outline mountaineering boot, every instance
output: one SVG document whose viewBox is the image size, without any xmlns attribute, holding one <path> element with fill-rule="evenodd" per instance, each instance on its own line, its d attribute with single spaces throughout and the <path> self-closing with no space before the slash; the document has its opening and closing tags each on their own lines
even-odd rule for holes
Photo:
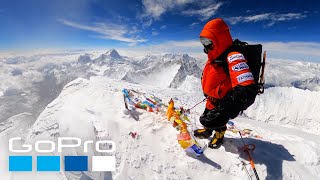
<svg viewBox="0 0 320 180">
<path fill-rule="evenodd" d="M 205 139 L 209 138 L 212 134 L 213 130 L 212 129 L 208 129 L 204 128 L 205 129 L 200 129 L 194 130 L 194 136 L 199 138 L 201 139 Z"/>
<path fill-rule="evenodd" d="M 214 136 L 210 141 L 208 146 L 211 148 L 216 149 L 220 148 L 223 143 L 224 135 L 226 131 L 227 127 L 226 129 L 226 126 L 218 130 L 215 130 L 215 132 Z"/>
</svg>

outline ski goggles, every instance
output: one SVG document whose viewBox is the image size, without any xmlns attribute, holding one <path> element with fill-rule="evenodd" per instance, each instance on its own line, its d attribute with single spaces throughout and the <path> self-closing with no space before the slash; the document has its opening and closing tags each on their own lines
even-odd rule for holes
<svg viewBox="0 0 320 180">
<path fill-rule="evenodd" d="M 212 50 L 214 46 L 213 42 L 209 39 L 204 37 L 200 37 L 200 41 L 201 43 L 204 47 L 204 51 L 207 55 L 208 54 L 209 50 Z"/>
</svg>

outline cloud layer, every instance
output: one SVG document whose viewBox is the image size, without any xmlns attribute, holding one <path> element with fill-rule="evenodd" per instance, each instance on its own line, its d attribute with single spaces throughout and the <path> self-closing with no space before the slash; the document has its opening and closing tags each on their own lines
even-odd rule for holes
<svg viewBox="0 0 320 180">
<path fill-rule="evenodd" d="M 65 25 L 75 28 L 92 32 L 98 34 L 97 38 L 116 40 L 124 42 L 133 43 L 146 42 L 147 40 L 142 38 L 138 38 L 137 35 L 138 31 L 136 27 L 129 27 L 123 24 L 107 23 L 95 23 L 92 25 L 85 25 L 70 21 L 66 20 L 58 20 Z"/>
<path fill-rule="evenodd" d="M 267 13 L 261 13 L 263 14 L 259 14 L 248 16 L 244 16 L 232 17 L 226 18 L 230 23 L 234 25 L 235 24 L 242 23 L 257 22 L 266 21 L 268 22 L 266 26 L 271 26 L 278 22 L 281 22 L 293 20 L 297 20 L 302 19 L 307 17 L 305 14 L 301 13 L 289 13 L 285 14 Z"/>
<path fill-rule="evenodd" d="M 223 4 L 222 2 L 218 2 L 206 0 L 199 1 L 197 0 L 143 0 L 142 2 L 144 9 L 143 13 L 140 16 L 146 26 L 150 26 L 154 20 L 159 20 L 164 13 L 169 12 L 174 12 L 174 13 L 186 16 L 192 16 L 197 17 L 202 21 L 208 20 L 210 18 L 214 15 Z M 192 5 L 193 6 L 188 6 L 188 5 Z"/>
<path fill-rule="evenodd" d="M 224 3 L 215 3 L 217 4 L 213 4 L 206 6 L 201 7 L 203 8 L 198 9 L 194 9 L 183 11 L 182 10 L 182 14 L 190 16 L 197 16 L 203 21 L 207 20 L 214 15 L 215 15 L 218 10 L 223 4 Z"/>
<path fill-rule="evenodd" d="M 319 51 L 320 47 L 320 43 L 314 42 L 295 42 L 268 41 L 264 42 L 247 42 L 250 44 L 262 44 L 265 51 L 267 51 L 268 58 L 278 58 L 292 60 L 299 60 L 316 62 L 320 63 L 320 53 Z M 130 56 L 139 56 L 141 57 L 147 54 L 151 54 L 155 55 L 169 53 L 188 54 L 200 60 L 207 60 L 206 54 L 203 53 L 202 46 L 198 40 L 185 40 L 183 41 L 168 41 L 161 43 L 152 45 L 135 47 L 125 48 L 119 49 L 121 53 Z"/>
<path fill-rule="evenodd" d="M 310 61 L 319 62 L 320 54 L 319 50 L 320 48 L 320 43 L 314 42 L 262 42 L 264 49 L 280 57 L 284 57 L 288 59 L 301 59 Z"/>
</svg>

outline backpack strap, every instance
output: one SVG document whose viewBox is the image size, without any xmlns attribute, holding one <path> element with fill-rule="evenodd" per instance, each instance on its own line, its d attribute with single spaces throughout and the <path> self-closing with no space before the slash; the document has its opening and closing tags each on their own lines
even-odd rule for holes
<svg viewBox="0 0 320 180">
<path fill-rule="evenodd" d="M 227 58 L 228 54 L 234 51 L 239 51 L 241 54 L 239 46 L 244 46 L 248 44 L 245 42 L 241 42 L 240 40 L 236 39 L 233 41 L 233 45 L 227 49 L 217 58 L 216 59 L 213 63 L 216 64 L 218 64 L 222 66 L 224 71 L 228 76 L 230 75 L 229 70 L 228 61 L 227 63 Z"/>
<path fill-rule="evenodd" d="M 227 49 L 217 58 L 216 59 L 213 63 L 216 64 L 218 64 L 223 67 L 224 72 L 229 76 L 230 75 L 229 72 L 229 67 L 227 62 L 227 58 L 228 54 L 234 50 L 234 46 L 233 45 Z"/>
</svg>

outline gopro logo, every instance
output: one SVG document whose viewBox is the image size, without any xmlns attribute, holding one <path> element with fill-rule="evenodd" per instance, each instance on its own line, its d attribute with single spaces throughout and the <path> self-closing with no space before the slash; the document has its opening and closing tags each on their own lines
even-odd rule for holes
<svg viewBox="0 0 320 180">
<path fill-rule="evenodd" d="M 62 152 L 63 147 L 64 148 L 71 148 L 80 147 L 81 145 L 81 139 L 76 137 L 59 137 L 58 140 L 57 147 L 58 151 L 56 152 Z M 46 153 L 55 152 L 56 144 L 55 142 L 48 140 L 40 140 L 35 142 L 35 145 L 34 150 L 37 152 L 42 153 Z M 97 152 L 106 153 L 110 153 L 115 152 L 115 150 L 116 146 L 114 141 L 106 140 L 102 140 L 104 141 L 97 141 L 95 144 L 95 149 Z M 27 145 L 23 145 L 21 146 L 25 149 L 14 149 L 12 144 L 16 141 L 20 141 L 22 137 L 15 137 L 9 139 L 9 151 L 11 152 L 20 153 L 24 153 L 31 152 L 33 149 L 32 145 L 28 144 Z M 93 143 L 92 139 L 88 141 L 85 141 L 83 144 L 84 149 L 83 152 L 88 152 L 88 145 Z M 40 149 L 40 145 L 45 145 L 43 144 L 49 145 L 51 149 Z M 108 145 L 109 148 L 112 148 L 110 149 L 105 149 L 107 150 L 100 149 L 100 145 Z M 65 142 L 69 142 L 71 141 L 76 143 L 71 144 Z"/>
<path fill-rule="evenodd" d="M 28 153 L 34 150 L 35 152 L 40 153 L 48 153 L 57 152 L 61 153 L 65 149 L 70 148 L 74 148 L 78 147 L 83 146 L 83 152 L 88 152 L 88 148 L 89 144 L 94 144 L 95 150 L 101 153 L 111 153 L 115 152 L 116 148 L 115 142 L 110 140 L 103 140 L 95 142 L 95 143 L 91 140 L 85 141 L 82 143 L 81 139 L 76 137 L 59 137 L 57 143 L 49 140 L 40 140 L 35 142 L 34 146 L 30 144 L 26 144 L 22 145 L 21 149 L 14 148 L 14 143 L 21 140 L 21 137 L 15 137 L 9 139 L 9 151 L 15 153 Z M 61 158 L 64 163 L 64 171 L 88 171 L 88 166 L 89 156 L 62 156 L 64 157 L 57 156 L 36 156 L 37 171 L 60 171 Z M 92 163 L 92 171 L 115 171 L 116 165 L 116 161 L 115 156 L 91 156 L 90 158 Z M 33 169 L 32 165 L 33 157 L 31 156 L 9 156 L 9 171 L 32 171 Z M 46 149 L 42 148 L 45 145 Z M 107 149 L 99 148 L 103 147 Z"/>
</svg>

